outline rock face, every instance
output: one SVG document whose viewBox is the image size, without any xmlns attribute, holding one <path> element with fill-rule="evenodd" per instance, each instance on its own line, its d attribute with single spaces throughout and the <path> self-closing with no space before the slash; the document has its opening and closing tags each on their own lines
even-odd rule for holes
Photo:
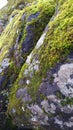
<svg viewBox="0 0 73 130">
<path fill-rule="evenodd" d="M 13 2 L 10 3 L 6 6 L 11 8 L 9 13 L 7 15 L 8 18 L 5 24 L 7 25 L 3 32 L 1 30 L 0 43 L 0 92 L 6 90 L 6 93 L 10 91 L 9 96 L 7 93 L 7 99 L 3 99 L 7 101 L 6 105 L 8 114 L 12 119 L 15 124 L 21 129 L 25 127 L 27 128 L 31 128 L 43 130 L 60 130 L 64 129 L 73 130 L 73 52 L 72 54 L 73 48 L 73 29 L 72 31 L 73 25 L 72 13 L 73 11 L 72 4 L 72 0 L 62 1 L 64 0 L 59 0 L 58 2 L 54 0 L 50 1 L 51 0 L 38 0 L 34 1 L 25 1 Z"/>
<path fill-rule="evenodd" d="M 58 86 L 62 94 L 66 96 L 67 97 L 73 97 L 73 76 L 72 78 L 73 74 L 73 63 L 69 63 L 62 65 L 60 68 L 60 69 L 57 74 L 53 74 L 55 75 L 55 80 L 54 78 L 55 81 L 53 82 L 57 83 Z"/>
</svg>

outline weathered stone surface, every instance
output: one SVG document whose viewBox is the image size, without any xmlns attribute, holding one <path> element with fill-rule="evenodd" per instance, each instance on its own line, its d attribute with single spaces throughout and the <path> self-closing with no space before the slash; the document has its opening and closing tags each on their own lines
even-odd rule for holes
<svg viewBox="0 0 73 130">
<path fill-rule="evenodd" d="M 23 89 L 19 89 L 17 92 L 17 98 L 22 98 L 23 103 L 24 102 L 28 102 L 32 100 L 30 95 L 28 93 L 27 87 Z"/>
<path fill-rule="evenodd" d="M 5 81 L 6 76 L 0 76 L 0 89 Z"/>
<path fill-rule="evenodd" d="M 71 63 L 69 64 L 67 63 L 63 65 L 60 67 L 60 69 L 57 74 L 59 76 L 55 77 L 54 82 L 56 82 L 58 86 L 59 87 L 62 94 L 68 97 L 73 97 L 73 81 L 72 77 L 73 71 L 73 63 Z"/>
<path fill-rule="evenodd" d="M 30 49 L 31 48 L 33 47 L 34 43 L 34 35 L 33 31 L 34 27 L 32 25 L 28 25 L 26 28 L 26 30 L 27 34 L 25 40 L 22 44 L 22 47 L 23 53 L 27 53 Z"/>
<path fill-rule="evenodd" d="M 9 65 L 9 60 L 11 59 L 7 58 L 6 58 L 2 61 L 1 66 L 3 69 L 4 69 L 8 67 Z"/>
<path fill-rule="evenodd" d="M 27 20 L 29 22 L 37 18 L 40 14 L 38 11 L 37 13 L 30 15 Z"/>
</svg>

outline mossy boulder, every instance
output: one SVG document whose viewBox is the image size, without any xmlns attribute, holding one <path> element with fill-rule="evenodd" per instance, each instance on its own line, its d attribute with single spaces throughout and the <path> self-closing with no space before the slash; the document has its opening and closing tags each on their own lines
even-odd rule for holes
<svg viewBox="0 0 73 130">
<path fill-rule="evenodd" d="M 50 124 L 51 129 L 53 125 L 57 125 L 57 127 L 61 129 L 64 128 L 73 128 L 72 115 L 73 110 L 72 97 L 73 92 L 72 86 L 73 82 L 70 76 L 72 76 L 73 61 L 72 58 L 68 58 L 73 56 L 72 55 L 73 47 L 72 41 L 73 42 L 72 34 L 73 36 L 72 25 L 73 21 L 72 14 L 73 10 L 72 6 L 72 2 L 73 1 L 69 0 L 67 1 L 60 1 L 57 3 L 55 12 L 48 25 L 45 29 L 41 37 L 33 50 L 27 58 L 26 61 L 22 67 L 18 77 L 14 84 L 14 86 L 12 87 L 9 99 L 9 103 L 8 110 L 9 113 L 17 124 L 20 126 L 27 126 L 28 128 L 28 125 L 32 127 L 36 126 L 38 123 L 38 127 L 43 126 L 47 126 Z M 67 88 L 66 82 L 69 86 Z M 68 80 L 70 81 L 69 84 L 68 84 Z M 69 101 L 66 100 L 68 99 Z"/>
<path fill-rule="evenodd" d="M 8 116 L 12 118 L 13 122 L 19 127 L 23 127 L 41 129 L 47 130 L 47 128 L 55 130 L 56 129 L 73 129 L 73 72 L 73 20 L 72 13 L 73 15 L 72 0 L 50 0 L 24 1 L 20 0 L 15 2 L 9 0 L 9 4 L 7 5 L 9 8 L 6 13 L 9 21 L 6 27 L 2 33 L 0 37 L 0 84 L 1 90 L 8 89 L 10 92 L 8 98 L 9 100 L 7 112 Z M 4 12 L 1 12 L 0 16 L 2 17 Z"/>
</svg>

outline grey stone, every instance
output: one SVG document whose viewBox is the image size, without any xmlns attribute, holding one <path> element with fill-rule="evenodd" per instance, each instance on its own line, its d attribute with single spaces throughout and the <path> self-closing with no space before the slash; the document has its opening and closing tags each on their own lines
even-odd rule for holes
<svg viewBox="0 0 73 130">
<path fill-rule="evenodd" d="M 35 116 L 36 114 L 40 116 L 43 114 L 43 110 L 37 105 L 33 105 L 33 103 L 29 108 L 28 106 L 29 111 L 30 109 L 31 111 Z"/>
<path fill-rule="evenodd" d="M 47 100 L 45 100 L 41 102 L 42 107 L 45 111 L 47 113 L 55 113 L 56 107 L 54 104 L 54 103 L 49 104 Z"/>
<path fill-rule="evenodd" d="M 9 61 L 11 60 L 8 58 L 6 58 L 2 61 L 1 66 L 4 70 L 6 68 L 10 65 Z"/>
<path fill-rule="evenodd" d="M 37 13 L 33 14 L 32 14 L 28 17 L 27 22 L 33 21 L 32 20 L 37 18 L 40 14 L 38 11 Z"/>
<path fill-rule="evenodd" d="M 22 44 L 22 49 L 23 53 L 25 53 L 29 52 L 29 51 L 34 45 L 34 32 L 33 31 L 34 27 L 32 25 L 28 25 L 26 28 L 26 37 Z"/>
<path fill-rule="evenodd" d="M 21 89 L 18 90 L 16 96 L 18 97 L 16 98 L 21 98 L 23 102 L 27 102 L 32 101 L 31 97 L 28 93 L 27 88 L 26 86 L 25 88 Z"/>
<path fill-rule="evenodd" d="M 70 128 L 73 127 L 73 122 L 66 122 L 63 124 Z"/>
<path fill-rule="evenodd" d="M 2 89 L 2 86 L 6 79 L 6 75 L 2 75 L 4 76 L 0 76 L 0 89 Z"/>
<path fill-rule="evenodd" d="M 18 88 L 17 94 L 17 98 L 20 98 L 25 96 L 26 94 L 27 96 L 27 87 L 19 89 Z"/>
<path fill-rule="evenodd" d="M 32 101 L 31 96 L 28 94 L 29 95 L 25 95 L 22 99 L 23 102 L 27 102 Z"/>
<path fill-rule="evenodd" d="M 71 64 L 67 63 L 61 66 L 59 71 L 58 72 L 58 77 L 55 77 L 54 82 L 56 82 L 58 86 L 60 89 L 61 93 L 67 97 L 73 97 L 73 78 L 72 80 L 71 76 L 73 73 L 73 63 L 69 63 Z"/>
</svg>

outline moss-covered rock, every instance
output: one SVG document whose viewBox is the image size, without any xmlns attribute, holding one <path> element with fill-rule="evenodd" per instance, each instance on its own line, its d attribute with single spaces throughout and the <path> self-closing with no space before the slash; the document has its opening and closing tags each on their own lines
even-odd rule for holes
<svg viewBox="0 0 73 130">
<path fill-rule="evenodd" d="M 1 53 L 0 60 L 0 75 L 6 75 L 6 79 L 7 79 L 3 86 L 7 86 L 7 82 L 11 82 L 8 84 L 11 85 L 14 79 L 17 77 L 23 63 L 24 63 L 27 56 L 33 48 L 35 45 L 37 41 L 41 35 L 44 28 L 48 22 L 48 21 L 53 14 L 54 12 L 55 6 L 51 3 L 46 0 L 45 2 L 43 0 L 41 5 L 41 1 L 36 2 L 38 3 L 33 3 L 24 9 L 22 10 L 15 10 L 12 12 L 10 21 L 6 28 L 3 32 L 0 37 L 0 49 Z M 2 64 L 4 61 L 4 64 L 8 64 L 3 67 L 3 64 Z M 46 4 L 44 3 L 46 2 Z M 44 5 L 45 4 L 45 7 Z"/>
<path fill-rule="evenodd" d="M 16 9 L 9 14 L 10 18 L 9 23 L 6 28 L 3 32 L 0 37 L 0 46 L 1 50 L 0 63 L 0 83 L 2 88 L 11 87 L 10 90 L 8 109 L 8 113 L 12 118 L 15 124 L 21 127 L 23 126 L 37 128 L 35 129 L 42 129 L 42 125 L 44 129 L 48 129 L 47 128 L 50 123 L 50 127 L 57 125 L 59 130 L 59 128 L 73 128 L 73 101 L 72 103 L 73 95 L 73 87 L 72 89 L 73 83 L 73 53 L 72 55 L 73 47 L 73 19 L 72 15 L 73 13 L 73 9 L 72 4 L 73 0 L 65 0 L 67 1 L 62 0 L 56 1 L 58 0 L 37 0 L 35 3 L 34 1 L 30 4 L 26 4 L 27 7 L 20 9 L 19 5 L 23 1 L 15 2 Z M 12 3 L 11 7 L 13 5 L 13 1 Z M 38 124 L 38 128 L 37 127 Z"/>
<path fill-rule="evenodd" d="M 3 7 L 0 11 L 0 24 L 1 22 L 0 27 L 0 35 L 6 27 L 10 21 L 11 17 L 10 15 L 11 15 L 13 11 L 19 10 L 23 10 L 25 7 L 26 6 L 29 4 L 32 4 L 30 3 L 34 1 L 32 0 L 33 1 L 29 0 L 25 1 L 27 0 L 19 0 L 13 1 L 15 0 L 11 1 L 13 0 L 9 1 L 8 2 L 5 7 Z M 2 25 L 2 26 L 1 27 L 1 25 Z"/>
<path fill-rule="evenodd" d="M 60 84 L 62 82 L 58 79 L 60 79 L 62 75 L 56 80 L 55 77 L 59 72 L 58 71 L 61 67 L 63 64 L 67 64 L 72 62 L 72 59 L 69 60 L 67 57 L 73 50 L 73 43 L 72 45 L 73 39 L 72 37 L 73 33 L 73 29 L 72 31 L 73 25 L 73 19 L 72 14 L 73 10 L 72 5 L 72 0 L 68 0 L 66 1 L 62 1 L 56 2 L 56 10 L 48 25 L 40 39 L 37 43 L 34 49 L 27 58 L 27 59 L 22 68 L 17 79 L 12 87 L 9 99 L 8 113 L 9 113 L 17 124 L 20 125 L 22 124 L 27 126 L 30 125 L 37 127 L 36 126 L 37 123 L 39 125 L 37 126 L 44 125 L 48 126 L 49 121 L 50 122 L 58 125 L 61 127 L 73 127 L 71 123 L 72 123 L 70 119 L 71 118 L 69 115 L 70 115 L 73 108 L 72 105 L 69 109 L 71 111 L 69 111 L 68 119 L 67 117 L 68 122 L 64 119 L 65 114 L 68 114 L 68 106 L 66 106 L 67 104 L 63 107 L 62 102 L 64 99 L 65 101 L 67 96 L 70 96 L 69 94 L 67 95 L 64 92 L 65 86 L 62 87 Z M 71 75 L 73 73 L 72 72 L 68 64 L 68 68 Z M 57 85 L 57 81 L 59 82 Z M 67 70 L 68 69 L 64 70 L 67 71 Z"/>
</svg>

